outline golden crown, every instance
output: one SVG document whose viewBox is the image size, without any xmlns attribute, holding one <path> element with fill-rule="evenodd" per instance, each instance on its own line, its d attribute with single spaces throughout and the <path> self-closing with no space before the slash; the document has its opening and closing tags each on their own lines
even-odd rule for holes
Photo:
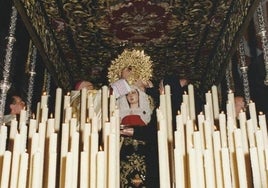
<svg viewBox="0 0 268 188">
<path fill-rule="evenodd" d="M 131 74 L 127 79 L 127 81 L 131 84 L 137 81 L 137 80 L 148 81 L 152 78 L 152 61 L 150 60 L 150 56 L 145 55 L 143 50 L 129 50 L 125 49 L 115 60 L 113 60 L 109 68 L 108 69 L 108 75 L 109 83 L 112 83 L 120 79 L 121 77 L 122 70 L 128 67 L 131 67 Z"/>
</svg>

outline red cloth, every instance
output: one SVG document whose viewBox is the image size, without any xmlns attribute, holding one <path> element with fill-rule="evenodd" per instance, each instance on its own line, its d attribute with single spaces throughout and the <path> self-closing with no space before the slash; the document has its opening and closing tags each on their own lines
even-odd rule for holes
<svg viewBox="0 0 268 188">
<path fill-rule="evenodd" d="M 144 121 L 143 121 L 139 115 L 130 115 L 126 116 L 122 119 L 121 124 L 129 126 L 144 126 L 146 125 Z"/>
</svg>

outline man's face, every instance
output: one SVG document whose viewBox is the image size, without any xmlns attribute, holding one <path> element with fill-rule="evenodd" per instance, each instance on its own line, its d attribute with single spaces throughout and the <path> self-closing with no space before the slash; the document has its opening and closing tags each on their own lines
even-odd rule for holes
<svg viewBox="0 0 268 188">
<path fill-rule="evenodd" d="M 11 114 L 20 114 L 21 110 L 25 108 L 25 102 L 18 96 L 13 96 L 13 102 L 14 103 L 10 104 Z"/>
</svg>

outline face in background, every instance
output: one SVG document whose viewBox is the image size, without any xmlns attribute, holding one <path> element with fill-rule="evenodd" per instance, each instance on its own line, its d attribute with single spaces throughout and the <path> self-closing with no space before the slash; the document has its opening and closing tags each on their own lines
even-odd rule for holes
<svg viewBox="0 0 268 188">
<path fill-rule="evenodd" d="M 22 98 L 18 96 L 14 96 L 12 97 L 13 101 L 11 105 L 10 103 L 10 108 L 11 112 L 9 113 L 14 114 L 17 115 L 15 114 L 20 114 L 21 110 L 25 108 L 25 102 L 21 99 Z"/>
<path fill-rule="evenodd" d="M 244 109 L 245 107 L 245 102 L 243 97 L 242 97 L 239 96 L 235 97 L 235 106 L 236 116 L 238 117 L 240 111 Z"/>
<path fill-rule="evenodd" d="M 131 91 L 126 95 L 126 96 L 129 103 L 131 107 L 138 107 L 139 105 L 139 94 L 137 90 L 136 89 Z"/>
<path fill-rule="evenodd" d="M 83 81 L 79 83 L 78 83 L 76 87 L 76 90 L 80 90 L 84 88 L 88 89 L 89 90 L 93 90 L 94 88 L 93 84 L 91 82 L 87 81 Z"/>
<path fill-rule="evenodd" d="M 126 79 L 126 81 L 129 77 L 131 73 L 132 69 L 131 67 L 126 67 L 122 70 L 121 74 L 121 78 L 124 79 Z"/>
</svg>

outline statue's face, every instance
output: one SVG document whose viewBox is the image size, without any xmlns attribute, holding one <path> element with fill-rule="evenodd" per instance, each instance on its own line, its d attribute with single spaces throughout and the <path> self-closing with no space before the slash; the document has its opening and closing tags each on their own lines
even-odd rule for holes
<svg viewBox="0 0 268 188">
<path fill-rule="evenodd" d="M 133 104 L 138 104 L 139 102 L 139 95 L 137 90 L 136 89 L 131 91 L 127 94 L 127 99 L 131 106 L 132 103 Z"/>
</svg>

